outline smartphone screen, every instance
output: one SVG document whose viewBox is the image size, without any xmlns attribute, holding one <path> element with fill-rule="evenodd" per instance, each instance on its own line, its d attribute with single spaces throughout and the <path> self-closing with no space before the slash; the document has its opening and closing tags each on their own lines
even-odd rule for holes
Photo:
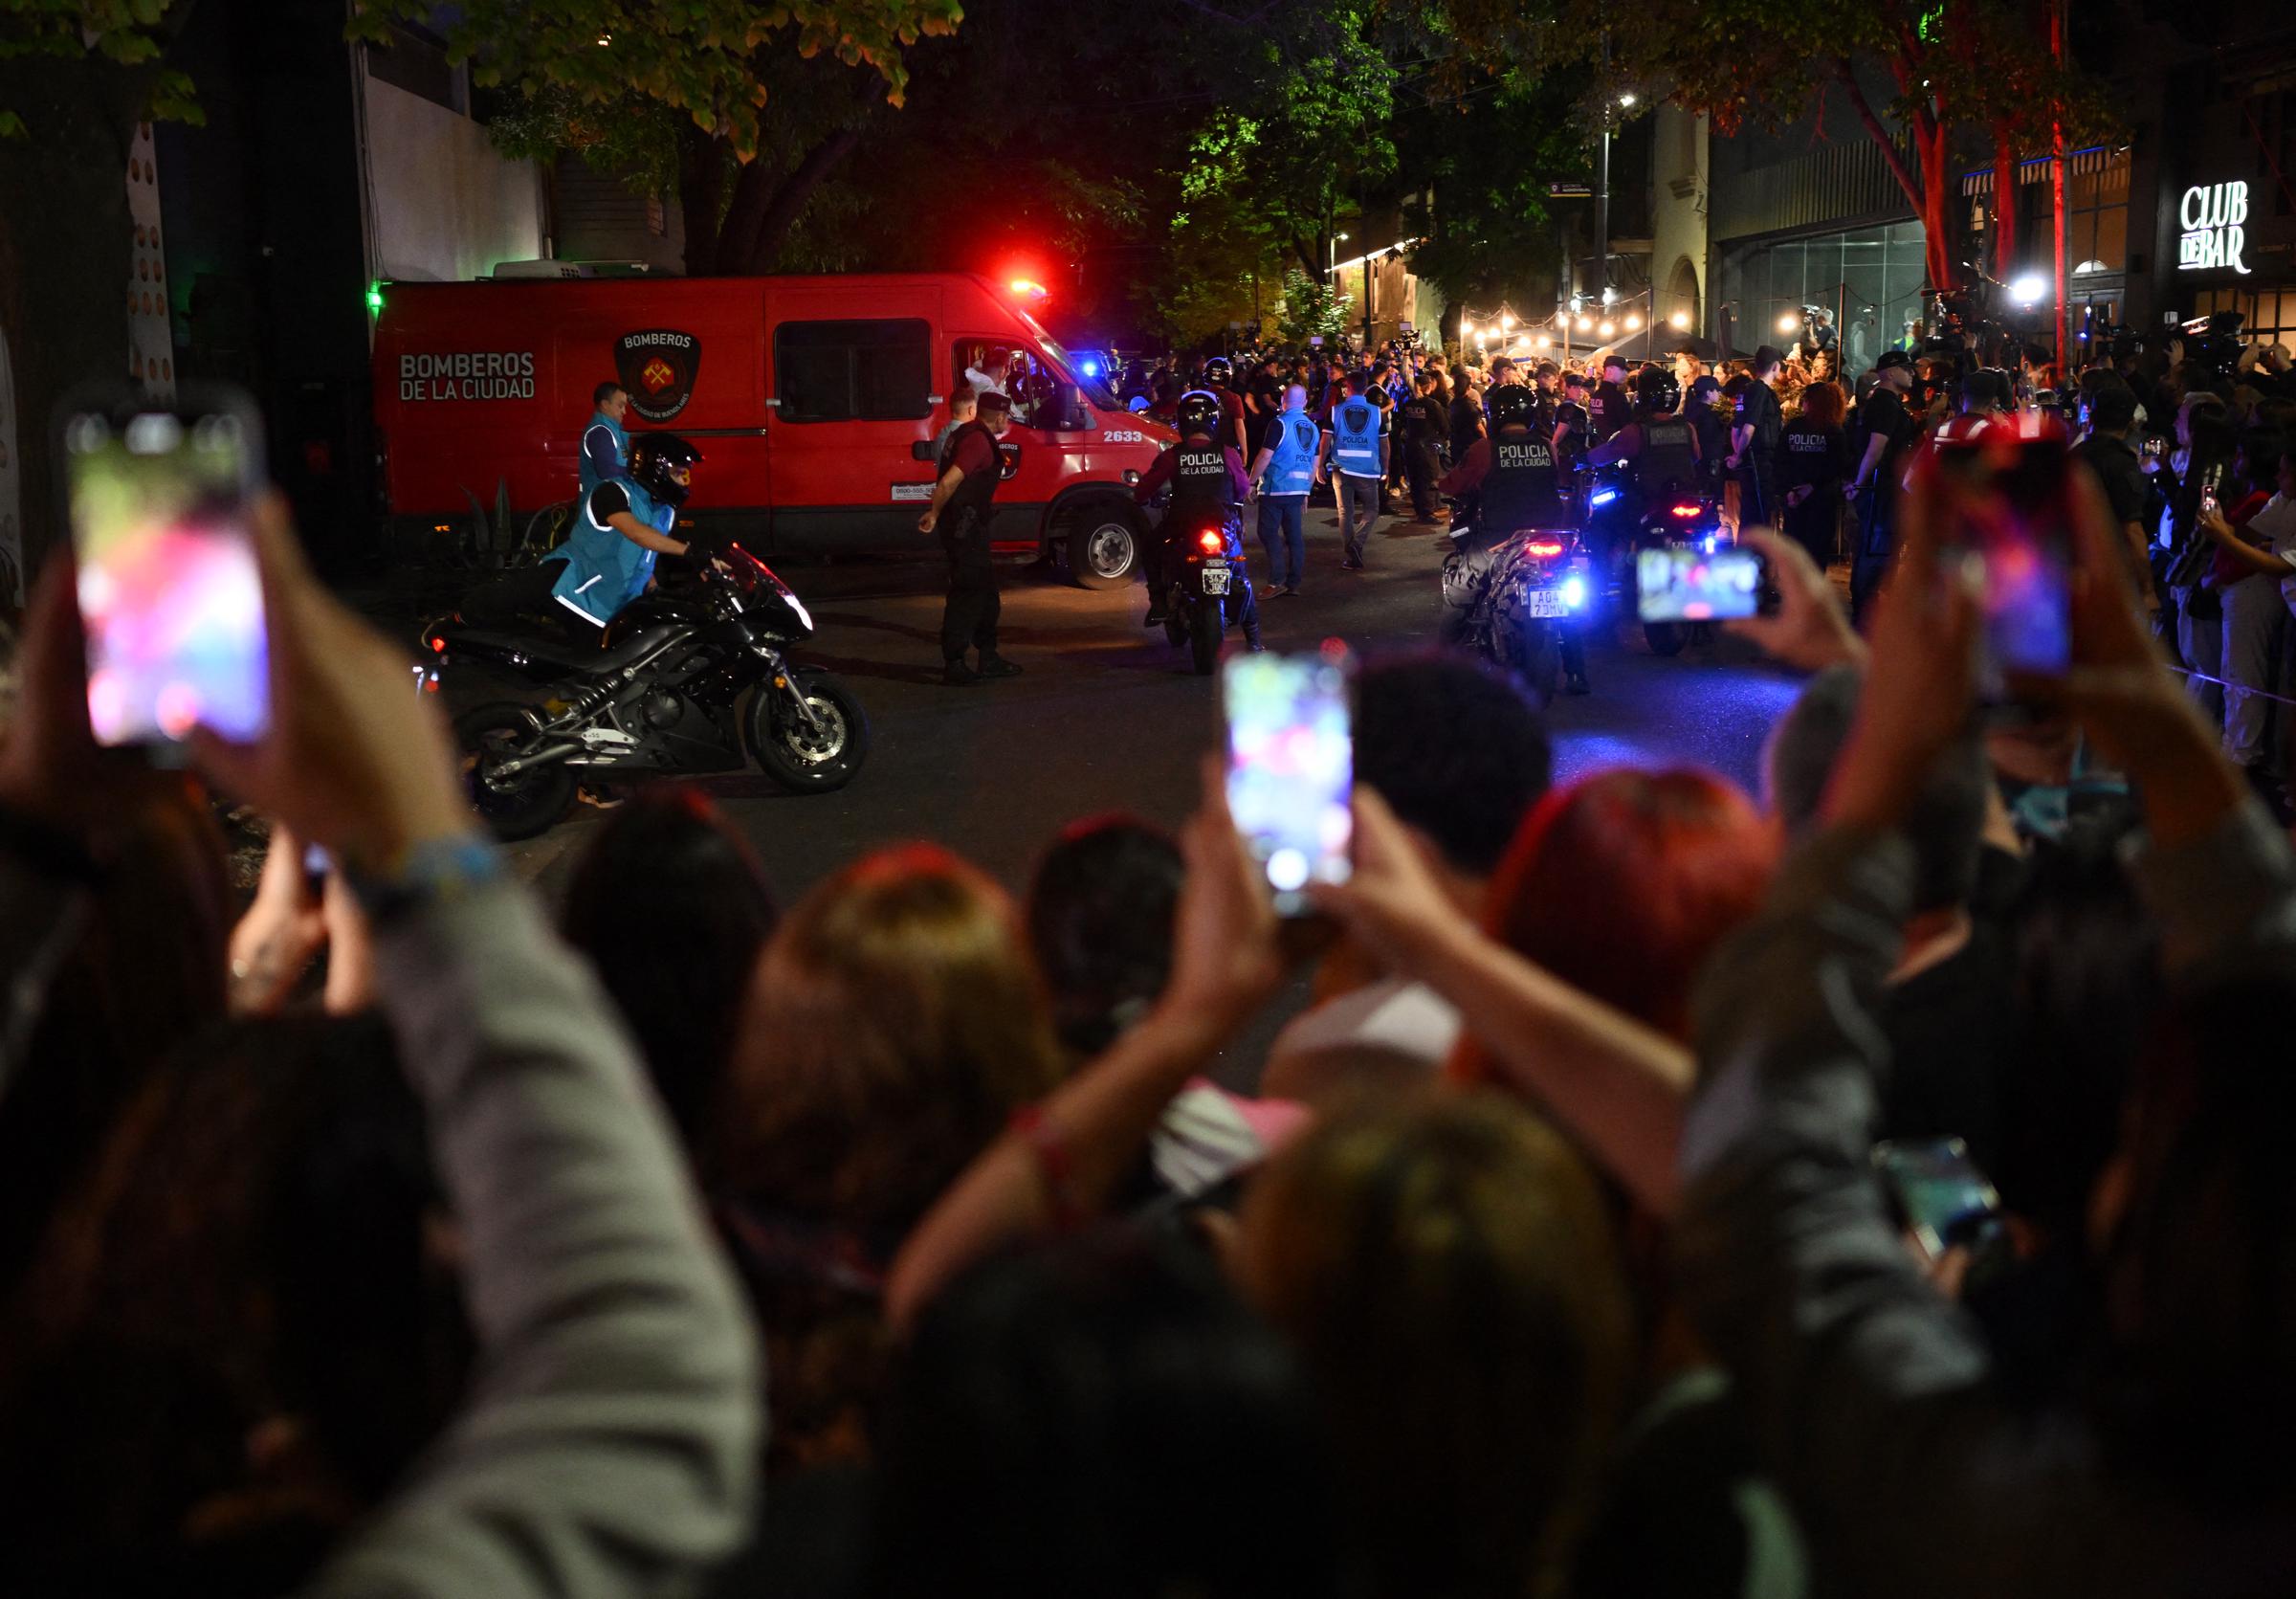
<svg viewBox="0 0 2296 1599">
<path fill-rule="evenodd" d="M 1283 914 L 1296 915 L 1307 907 L 1306 889 L 1312 882 L 1339 882 L 1348 877 L 1353 767 L 1350 665 L 1343 653 L 1240 655 L 1226 661 L 1222 681 L 1228 747 L 1227 799 L 1233 818 Z"/>
<path fill-rule="evenodd" d="M 1876 1144 L 1871 1158 L 1888 1186 L 1904 1227 L 1932 1259 L 1955 1243 L 1968 1241 L 1976 1225 L 1998 1214 L 2000 1201 L 1989 1181 L 1971 1159 L 1961 1139 L 1946 1139 Z"/>
<path fill-rule="evenodd" d="M 1975 545 L 1984 562 L 1984 616 L 1989 663 L 1995 673 L 2064 674 L 2071 666 L 2071 541 L 2070 455 L 2062 429 L 2050 423 L 2020 431 L 2013 445 L 1996 439 L 1994 482 L 1999 493 L 1993 512 L 1976 522 Z"/>
<path fill-rule="evenodd" d="M 206 408 L 121 405 L 78 407 L 65 417 L 63 446 L 77 568 L 77 595 L 87 640 L 88 700 L 93 733 L 102 744 L 176 744 L 200 724 L 239 743 L 261 737 L 269 724 L 269 684 L 264 610 L 248 510 L 258 473 L 259 446 L 251 407 L 230 400 Z"/>
<path fill-rule="evenodd" d="M 1645 548 L 1637 556 L 1638 615 L 1645 622 L 1675 623 L 1749 617 L 1756 612 L 1761 584 L 1761 560 L 1753 549 L 1731 546 L 1709 553 L 1690 547 Z"/>
</svg>

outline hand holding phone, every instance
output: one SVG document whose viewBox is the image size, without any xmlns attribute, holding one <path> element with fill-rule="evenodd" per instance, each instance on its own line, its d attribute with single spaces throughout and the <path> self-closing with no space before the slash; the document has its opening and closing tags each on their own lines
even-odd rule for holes
<svg viewBox="0 0 2296 1599">
<path fill-rule="evenodd" d="M 1765 571 L 1760 554 L 1751 548 L 1732 544 L 1708 552 L 1695 547 L 1645 548 L 1637 555 L 1638 616 L 1645 623 L 1676 623 L 1750 618 L 1757 612 Z"/>
<path fill-rule="evenodd" d="M 1263 874 L 1280 914 L 1296 915 L 1307 910 L 1309 884 L 1342 882 L 1348 877 L 1353 767 L 1350 658 L 1341 652 L 1308 655 L 1242 655 L 1230 657 L 1223 671 L 1222 691 L 1227 728 L 1227 802 L 1236 826 Z"/>
<path fill-rule="evenodd" d="M 1990 1225 L 1998 1224 L 2001 1209 L 1998 1196 L 1959 1138 L 1877 1144 L 1871 1157 L 1888 1190 L 1899 1225 L 1932 1261 L 1954 1246 L 1978 1243 Z"/>
<path fill-rule="evenodd" d="M 191 393 L 172 406 L 116 391 L 67 404 L 60 430 L 77 570 L 77 597 L 86 640 L 88 709 L 98 744 L 179 749 L 196 725 L 243 744 L 260 738 L 270 726 L 269 675 L 262 585 L 254 551 L 251 506 L 260 479 L 259 432 L 252 405 L 232 392 Z"/>
</svg>

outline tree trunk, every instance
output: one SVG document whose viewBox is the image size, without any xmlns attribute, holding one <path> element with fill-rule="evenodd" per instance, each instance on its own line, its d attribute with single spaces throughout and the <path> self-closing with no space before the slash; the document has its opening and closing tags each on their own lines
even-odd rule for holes
<svg viewBox="0 0 2296 1599">
<path fill-rule="evenodd" d="M 2017 238 L 2017 178 L 2018 165 L 2009 126 L 2004 122 L 1995 123 L 1994 198 L 1993 218 L 1994 230 L 1994 276 L 2004 284 L 2012 280 L 2015 264 Z"/>
<path fill-rule="evenodd" d="M 729 267 L 740 275 L 764 275 L 773 269 L 798 216 L 820 185 L 857 146 L 865 130 L 858 124 L 836 130 L 806 154 L 794 170 L 771 190 L 757 213 L 755 228 Z"/>
<path fill-rule="evenodd" d="M 724 168 L 728 150 L 725 139 L 710 134 L 686 118 L 679 126 L 679 201 L 684 235 L 684 266 L 688 277 L 711 277 L 719 271 L 718 247 L 724 198 Z"/>
<path fill-rule="evenodd" d="M 1922 221 L 1925 233 L 1925 266 L 1932 288 L 1948 289 L 1955 281 L 1952 247 L 1951 173 L 1946 156 L 1947 129 L 1932 113 L 1924 110 L 1911 128 L 1919 172 L 1911 171 L 1860 86 L 1847 58 L 1836 58 L 1832 73 L 1872 141 L 1881 149 L 1886 165 Z M 1901 85 L 1907 76 L 1900 71 Z"/>
<path fill-rule="evenodd" d="M 15 411 L 12 422 L 21 493 L 19 522 L 27 588 L 42 558 L 64 538 L 65 509 L 47 439 L 55 403 L 72 388 L 93 381 L 125 382 L 128 377 L 128 325 L 125 303 L 133 258 L 126 182 L 129 144 L 150 78 L 147 71 L 119 68 L 98 57 L 65 60 L 32 56 L 0 63 L 0 104 L 23 116 L 28 136 L 0 142 L 0 327 L 12 367 Z"/>
</svg>

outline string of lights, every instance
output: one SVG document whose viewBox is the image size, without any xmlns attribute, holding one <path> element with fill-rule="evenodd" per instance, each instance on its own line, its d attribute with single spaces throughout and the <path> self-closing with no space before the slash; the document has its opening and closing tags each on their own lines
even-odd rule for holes
<svg viewBox="0 0 2296 1599">
<path fill-rule="evenodd" d="M 1658 328 L 1652 286 L 1622 296 L 1606 289 L 1600 300 L 1578 295 L 1557 305 L 1553 313 L 1536 320 L 1522 318 L 1511 303 L 1503 302 L 1495 313 L 1481 313 L 1470 307 L 1462 307 L 1461 340 L 1477 349 L 1513 356 L 1539 355 L 1558 344 L 1568 351 L 1576 335 L 1582 336 L 1589 354 L 1600 353 Z M 1675 332 L 1689 332 L 1690 316 L 1679 309 L 1664 320 Z"/>
</svg>

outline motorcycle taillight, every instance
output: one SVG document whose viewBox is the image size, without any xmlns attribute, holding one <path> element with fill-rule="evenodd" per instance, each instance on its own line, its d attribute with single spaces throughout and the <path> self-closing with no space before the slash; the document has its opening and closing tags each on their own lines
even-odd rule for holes
<svg viewBox="0 0 2296 1599">
<path fill-rule="evenodd" d="M 1200 548 L 1207 553 L 1216 553 L 1225 548 L 1225 537 L 1216 530 L 1207 529 L 1199 535 L 1198 544 Z"/>
<path fill-rule="evenodd" d="M 1566 544 L 1559 541 L 1535 541 L 1529 543 L 1525 547 L 1530 555 L 1545 558 L 1560 557 L 1565 552 Z"/>
<path fill-rule="evenodd" d="M 1703 514 L 1704 507 L 1694 503 L 1677 503 L 1671 507 L 1671 515 L 1679 519 L 1687 519 L 1695 518 Z"/>
</svg>

